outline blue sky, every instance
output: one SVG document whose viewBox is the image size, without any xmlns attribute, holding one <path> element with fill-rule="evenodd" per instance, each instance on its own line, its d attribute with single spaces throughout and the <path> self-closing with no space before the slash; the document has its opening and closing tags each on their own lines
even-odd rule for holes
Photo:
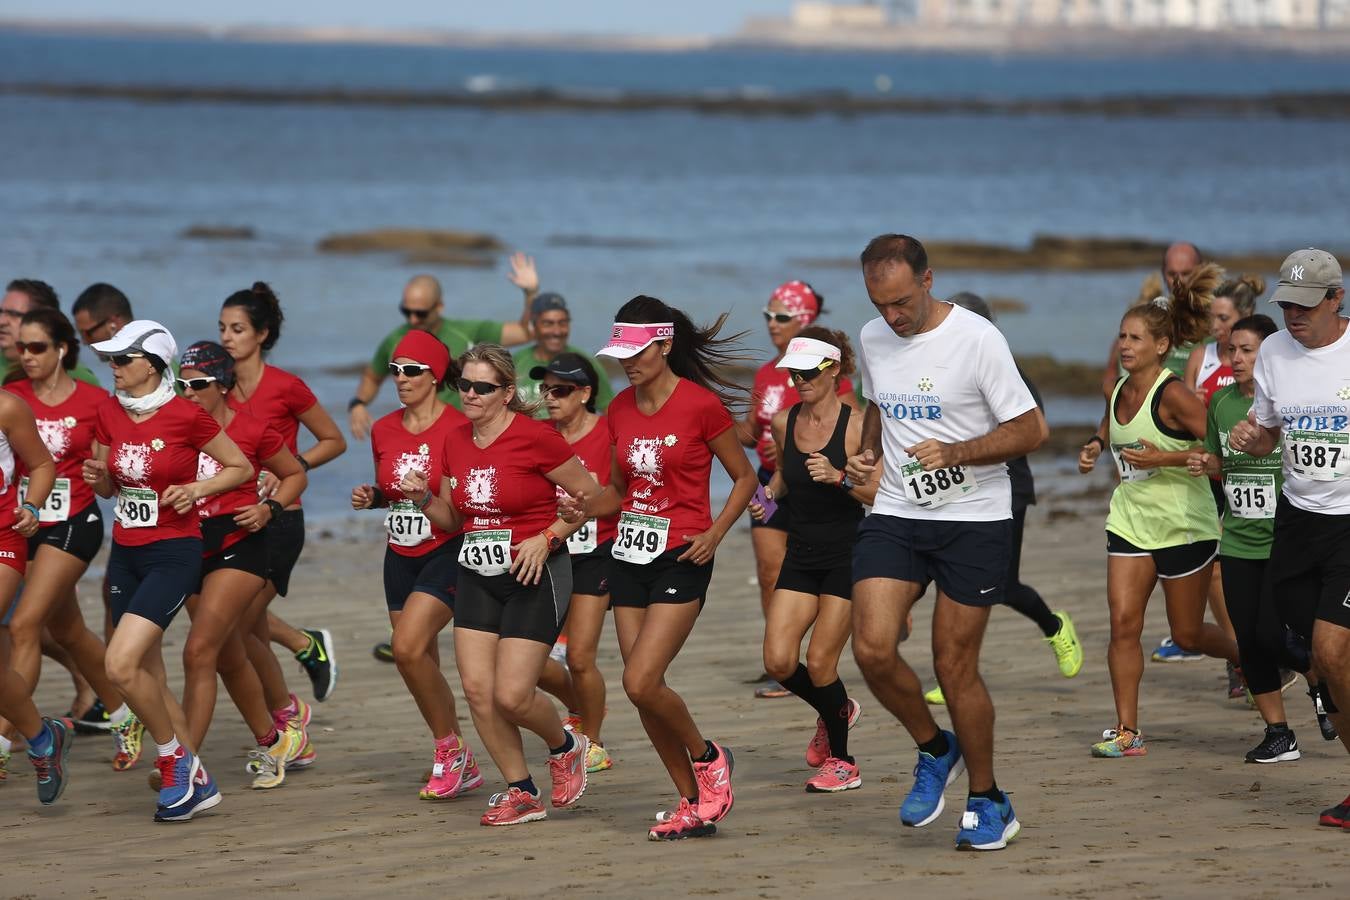
<svg viewBox="0 0 1350 900">
<path fill-rule="evenodd" d="M 204 24 L 333 25 L 399 28 L 414 27 L 500 31 L 606 32 L 640 34 L 717 34 L 732 31 L 749 15 L 786 15 L 793 0 L 682 0 L 658 3 L 647 0 L 511 0 L 505 2 L 408 0 L 295 0 L 279 3 L 274 0 L 236 0 L 227 4 L 185 4 L 180 0 L 120 0 L 115 5 L 103 0 L 5 0 L 0 6 L 0 17 L 17 18 L 113 20 Z"/>
</svg>

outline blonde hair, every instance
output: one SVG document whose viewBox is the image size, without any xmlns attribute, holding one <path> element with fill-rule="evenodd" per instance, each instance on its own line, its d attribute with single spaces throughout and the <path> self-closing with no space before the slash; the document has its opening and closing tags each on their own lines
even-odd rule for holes
<svg viewBox="0 0 1350 900">
<path fill-rule="evenodd" d="M 1223 271 L 1214 263 L 1206 263 L 1199 267 L 1177 285 L 1173 298 L 1159 297 L 1133 305 L 1123 318 L 1139 318 L 1154 338 L 1167 337 L 1170 348 L 1197 342 L 1209 333 L 1209 308 Z"/>
<path fill-rule="evenodd" d="M 1231 298 L 1240 318 L 1254 314 L 1255 302 L 1266 290 L 1266 280 L 1259 275 L 1251 274 L 1244 274 L 1227 280 L 1215 290 L 1214 296 Z"/>
<path fill-rule="evenodd" d="M 507 406 L 510 411 L 533 416 L 539 407 L 539 403 L 525 401 L 518 390 L 515 364 L 510 352 L 498 344 L 485 343 L 474 346 L 464 352 L 458 359 L 458 364 L 461 374 L 470 363 L 482 363 L 491 367 L 499 379 L 504 389 L 509 386 L 514 390 Z"/>
</svg>

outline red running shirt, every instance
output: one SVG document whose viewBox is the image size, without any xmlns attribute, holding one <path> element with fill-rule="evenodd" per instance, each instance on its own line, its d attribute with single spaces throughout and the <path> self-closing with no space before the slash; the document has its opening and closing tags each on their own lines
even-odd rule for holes
<svg viewBox="0 0 1350 900">
<path fill-rule="evenodd" d="M 630 387 L 615 397 L 606 413 L 617 462 L 627 481 L 627 493 L 622 502 L 622 511 L 670 519 L 668 549 L 686 545 L 685 536 L 705 532 L 712 524 L 709 496 L 709 486 L 713 457 L 710 442 L 733 425 L 732 418 L 717 394 L 683 378 L 656 415 L 646 416 L 637 408 L 635 390 Z"/>
<path fill-rule="evenodd" d="M 509 528 L 513 544 L 541 533 L 557 520 L 557 497 L 554 484 L 545 475 L 574 457 L 574 451 L 550 424 L 517 413 L 505 430 L 488 447 L 479 449 L 473 441 L 471 425 L 467 423 L 450 431 L 445 444 L 443 472 L 451 478 L 452 497 L 456 508 L 465 516 L 465 532 Z"/>
<path fill-rule="evenodd" d="M 274 456 L 285 448 L 284 440 L 275 429 L 245 413 L 236 411 L 225 429 L 226 434 L 234 441 L 256 472 L 261 470 L 263 461 Z M 233 515 L 242 509 L 259 503 L 254 480 L 250 480 L 228 492 L 199 499 L 196 504 L 199 518 L 204 519 L 225 515 Z M 221 471 L 222 467 L 217 460 L 205 453 L 198 453 L 197 481 L 212 477 Z M 248 532 L 240 527 L 225 537 L 219 549 L 224 549 L 237 543 L 248 536 Z"/>
<path fill-rule="evenodd" d="M 426 476 L 432 491 L 439 492 L 442 473 L 445 469 L 444 457 L 447 440 L 451 432 L 468 424 L 467 418 L 459 410 L 447 405 L 438 419 L 426 430 L 415 434 L 407 430 L 403 423 L 403 409 L 390 413 L 374 422 L 370 435 L 377 485 L 391 504 L 407 499 L 399 487 L 403 478 L 409 471 L 416 470 Z M 423 556 L 443 545 L 456 535 L 437 527 L 428 521 L 421 527 L 429 529 L 430 538 L 409 546 L 407 541 L 396 537 L 405 532 L 397 523 L 387 524 L 389 548 L 395 553 L 409 557 Z"/>
<path fill-rule="evenodd" d="M 75 391 L 64 401 L 51 407 L 38 399 L 30 381 L 23 378 L 4 387 L 24 400 L 33 411 L 40 436 L 56 464 L 56 478 L 69 480 L 70 496 L 67 516 L 83 510 L 96 501 L 92 487 L 85 483 L 82 476 L 83 462 L 91 457 L 99 406 L 110 397 L 106 391 L 81 381 L 75 381 Z M 16 455 L 17 476 L 27 475 L 26 469 Z M 44 522 L 41 527 L 52 527 L 59 522 Z M 46 507 L 52 506 L 50 498 Z"/>
<path fill-rule="evenodd" d="M 232 391 L 228 396 L 229 406 L 238 411 L 242 411 L 271 426 L 280 433 L 288 449 L 298 455 L 298 434 L 300 426 L 300 416 L 318 403 L 317 398 L 302 379 L 283 369 L 265 364 L 260 382 L 247 400 L 239 400 Z"/>
<path fill-rule="evenodd" d="M 612 447 L 609 427 L 605 416 L 601 415 L 591 431 L 570 446 L 586 470 L 594 476 L 602 488 L 610 483 L 612 471 Z M 617 528 L 617 516 L 597 520 L 596 535 L 596 543 L 602 544 L 615 536 Z M 559 497 L 566 496 L 566 492 L 558 487 L 557 492 Z"/>
<path fill-rule="evenodd" d="M 790 378 L 789 370 L 776 368 L 776 360 L 763 365 L 756 373 L 752 389 L 753 421 L 759 432 L 755 448 L 762 468 L 770 472 L 776 471 L 776 463 L 768 457 L 768 450 L 773 444 L 771 424 L 773 417 L 779 412 L 789 408 L 800 401 L 800 396 Z M 840 398 L 853 393 L 853 385 L 849 379 L 843 378 L 838 381 L 837 391 Z"/>
<path fill-rule="evenodd" d="M 155 505 L 143 492 L 148 489 L 161 498 L 166 488 L 196 481 L 199 451 L 222 430 L 217 422 L 202 409 L 184 398 L 176 396 L 141 423 L 133 422 L 115 397 L 107 397 L 97 410 L 95 440 L 108 448 L 108 470 L 114 485 L 123 495 L 137 501 L 128 505 L 126 515 L 116 515 L 112 539 L 124 546 L 135 547 L 173 538 L 200 537 L 199 517 L 194 509 L 182 516 L 170 505 Z M 153 520 L 154 524 L 131 527 L 124 523 L 124 517 L 129 523 Z"/>
</svg>

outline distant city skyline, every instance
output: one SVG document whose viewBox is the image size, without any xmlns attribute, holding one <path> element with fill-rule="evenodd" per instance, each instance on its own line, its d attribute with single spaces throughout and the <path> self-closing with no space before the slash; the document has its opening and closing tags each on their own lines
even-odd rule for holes
<svg viewBox="0 0 1350 900">
<path fill-rule="evenodd" d="M 47 20 L 181 24 L 217 26 L 263 25 L 296 27 L 425 28 L 476 31 L 534 33 L 545 32 L 656 35 L 716 35 L 734 32 L 748 16 L 789 16 L 793 0 L 683 0 L 679 3 L 653 3 L 624 0 L 585 0 L 561 4 L 555 0 L 513 0 L 503 3 L 468 2 L 461 0 L 439 3 L 428 0 L 385 0 L 378 4 L 346 0 L 296 0 L 282 4 L 269 0 L 239 0 L 226 4 L 182 4 L 181 0 L 120 0 L 115 6 L 104 0 L 6 0 L 0 7 L 0 17 Z"/>
</svg>

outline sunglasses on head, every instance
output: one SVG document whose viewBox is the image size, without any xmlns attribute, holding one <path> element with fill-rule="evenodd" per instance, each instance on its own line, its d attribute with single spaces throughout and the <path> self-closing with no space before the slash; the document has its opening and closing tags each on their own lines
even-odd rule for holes
<svg viewBox="0 0 1350 900">
<path fill-rule="evenodd" d="M 103 358 L 116 367 L 124 367 L 130 365 L 133 359 L 142 359 L 146 357 L 143 353 L 135 352 L 128 353 L 103 356 Z"/>
<path fill-rule="evenodd" d="M 406 318 L 410 318 L 418 320 L 424 320 L 432 314 L 433 309 L 424 309 L 426 310 L 412 309 L 401 305 L 399 308 L 400 313 Z"/>
<path fill-rule="evenodd" d="M 389 374 L 396 376 L 401 375 L 408 378 L 414 378 L 432 369 L 429 365 L 415 363 L 407 364 L 388 363 L 388 368 Z"/>
<path fill-rule="evenodd" d="M 217 382 L 217 378 L 212 376 L 204 376 L 188 379 L 176 378 L 175 381 L 180 390 L 185 390 L 190 389 L 195 392 L 206 390 L 211 384 Z"/>
<path fill-rule="evenodd" d="M 796 382 L 805 382 L 814 380 L 823 372 L 834 364 L 834 360 L 824 360 L 820 365 L 814 368 L 805 370 L 799 370 L 793 369 L 789 370 L 790 376 Z"/>
<path fill-rule="evenodd" d="M 540 393 L 544 396 L 549 396 L 561 399 L 569 396 L 582 387 L 574 384 L 555 384 L 553 385 L 540 385 Z"/>
<path fill-rule="evenodd" d="M 471 381 L 462 377 L 457 379 L 456 384 L 459 391 L 463 393 L 468 393 L 472 390 L 476 394 L 480 396 L 486 396 L 495 392 L 500 389 L 502 385 L 489 382 L 477 381 Z"/>
<path fill-rule="evenodd" d="M 41 341 L 29 342 L 15 341 L 15 348 L 21 353 L 27 352 L 36 355 L 45 354 L 52 346 L 51 342 Z"/>
<path fill-rule="evenodd" d="M 775 312 L 766 308 L 762 310 L 765 322 L 775 322 L 781 324 L 786 324 L 797 318 L 796 314 L 781 312 Z"/>
</svg>

